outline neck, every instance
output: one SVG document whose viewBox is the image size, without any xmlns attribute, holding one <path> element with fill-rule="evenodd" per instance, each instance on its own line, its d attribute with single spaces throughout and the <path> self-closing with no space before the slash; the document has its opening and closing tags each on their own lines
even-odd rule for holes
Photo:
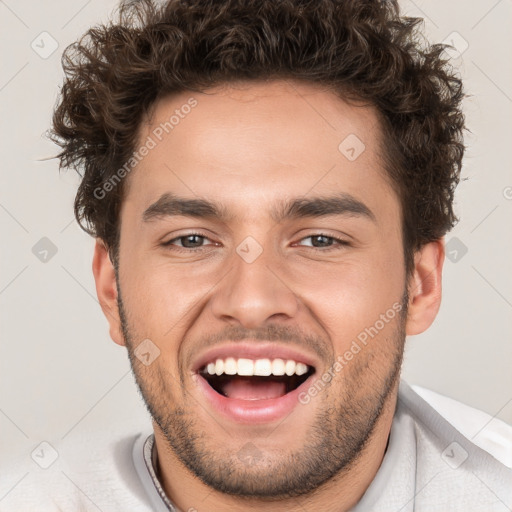
<svg viewBox="0 0 512 512">
<path fill-rule="evenodd" d="M 373 480 L 382 462 L 386 449 L 397 400 L 398 382 L 389 397 L 367 443 L 351 466 L 337 475 L 308 495 L 271 501 L 258 498 L 243 498 L 222 493 L 206 485 L 193 474 L 175 455 L 158 425 L 153 421 L 156 448 L 158 455 L 158 468 L 163 489 L 178 510 L 186 512 L 199 509 L 201 512 L 222 510 L 226 512 L 244 511 L 301 512 L 305 510 L 322 510 L 326 512 L 346 512 L 356 505 Z"/>
</svg>

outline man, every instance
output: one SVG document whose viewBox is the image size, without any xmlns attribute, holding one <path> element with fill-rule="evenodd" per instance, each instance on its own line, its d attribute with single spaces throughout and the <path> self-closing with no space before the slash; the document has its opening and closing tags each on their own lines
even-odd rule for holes
<svg viewBox="0 0 512 512">
<path fill-rule="evenodd" d="M 444 61 L 442 46 L 423 47 L 415 28 L 419 20 L 402 18 L 395 1 L 279 0 L 170 1 L 161 5 L 147 1 L 125 3 L 117 23 L 95 28 L 65 53 L 66 79 L 54 117 L 54 140 L 62 147 L 61 166 L 77 168 L 83 176 L 74 207 L 78 221 L 97 239 L 93 267 L 98 297 L 115 343 L 126 347 L 140 391 L 152 417 L 154 433 L 135 436 L 124 449 L 133 456 L 120 466 L 109 466 L 109 453 L 99 454 L 89 470 L 91 484 L 66 505 L 58 488 L 48 490 L 56 504 L 102 510 L 295 511 L 402 511 L 451 510 L 498 511 L 512 508 L 512 471 L 500 460 L 510 438 L 491 454 L 471 441 L 399 378 L 406 335 L 420 334 L 432 324 L 440 306 L 445 233 L 455 224 L 452 202 L 463 155 L 462 84 Z M 479 419 L 476 411 L 456 403 L 459 430 Z"/>
</svg>

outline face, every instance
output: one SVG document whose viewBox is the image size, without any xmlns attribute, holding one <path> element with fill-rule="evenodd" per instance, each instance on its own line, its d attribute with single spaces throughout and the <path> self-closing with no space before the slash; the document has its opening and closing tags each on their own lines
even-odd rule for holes
<svg viewBox="0 0 512 512">
<path fill-rule="evenodd" d="M 122 343 L 126 343 L 137 382 L 168 451 L 204 483 L 220 491 L 242 496 L 275 497 L 296 496 L 311 491 L 334 475 L 349 469 L 359 456 L 397 382 L 405 337 L 406 285 L 399 202 L 383 170 L 379 152 L 381 134 L 374 110 L 347 104 L 332 93 L 309 84 L 274 82 L 221 86 L 204 93 L 185 93 L 160 100 L 140 129 L 140 145 L 151 139 L 156 143 L 128 177 L 121 213 L 117 298 L 122 326 Z"/>
</svg>

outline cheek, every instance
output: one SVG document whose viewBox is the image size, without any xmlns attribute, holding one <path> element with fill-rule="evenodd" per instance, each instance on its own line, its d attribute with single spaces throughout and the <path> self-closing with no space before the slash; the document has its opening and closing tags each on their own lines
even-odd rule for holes
<svg viewBox="0 0 512 512">
<path fill-rule="evenodd" d="M 133 252 L 124 258 L 121 270 L 122 295 L 128 324 L 135 348 L 142 340 L 150 339 L 160 350 L 158 365 L 171 371 L 174 375 L 178 375 L 177 364 L 177 355 L 180 349 L 181 340 L 185 337 L 204 299 L 215 283 L 214 277 L 198 272 L 192 272 L 183 265 L 172 266 L 167 263 L 153 263 L 150 256 Z"/>
<path fill-rule="evenodd" d="M 396 310 L 401 300 L 405 283 L 401 263 L 389 265 L 387 261 L 365 256 L 364 258 L 355 258 L 342 264 L 334 265 L 327 269 L 321 265 L 309 265 L 307 271 L 294 273 L 294 286 L 297 294 L 322 325 L 334 343 L 336 352 L 343 352 L 360 333 L 373 326 L 385 315 L 387 320 L 381 334 L 385 337 L 395 323 L 393 320 L 396 316 Z"/>
</svg>

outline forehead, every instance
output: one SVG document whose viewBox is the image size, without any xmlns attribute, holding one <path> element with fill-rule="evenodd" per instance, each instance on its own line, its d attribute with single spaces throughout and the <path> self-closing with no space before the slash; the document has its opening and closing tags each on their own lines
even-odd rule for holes
<svg viewBox="0 0 512 512">
<path fill-rule="evenodd" d="M 372 107 L 349 104 L 321 86 L 296 82 L 273 81 L 256 83 L 244 82 L 220 86 L 201 93 L 185 92 L 159 99 L 140 126 L 139 145 L 152 146 L 130 175 L 124 200 L 143 210 L 167 191 L 184 196 L 211 198 L 222 203 L 238 217 L 248 217 L 275 202 L 276 198 L 305 196 L 311 193 L 342 192 L 374 202 L 383 194 L 394 195 L 382 166 L 380 152 L 382 135 L 376 112 Z"/>
</svg>

